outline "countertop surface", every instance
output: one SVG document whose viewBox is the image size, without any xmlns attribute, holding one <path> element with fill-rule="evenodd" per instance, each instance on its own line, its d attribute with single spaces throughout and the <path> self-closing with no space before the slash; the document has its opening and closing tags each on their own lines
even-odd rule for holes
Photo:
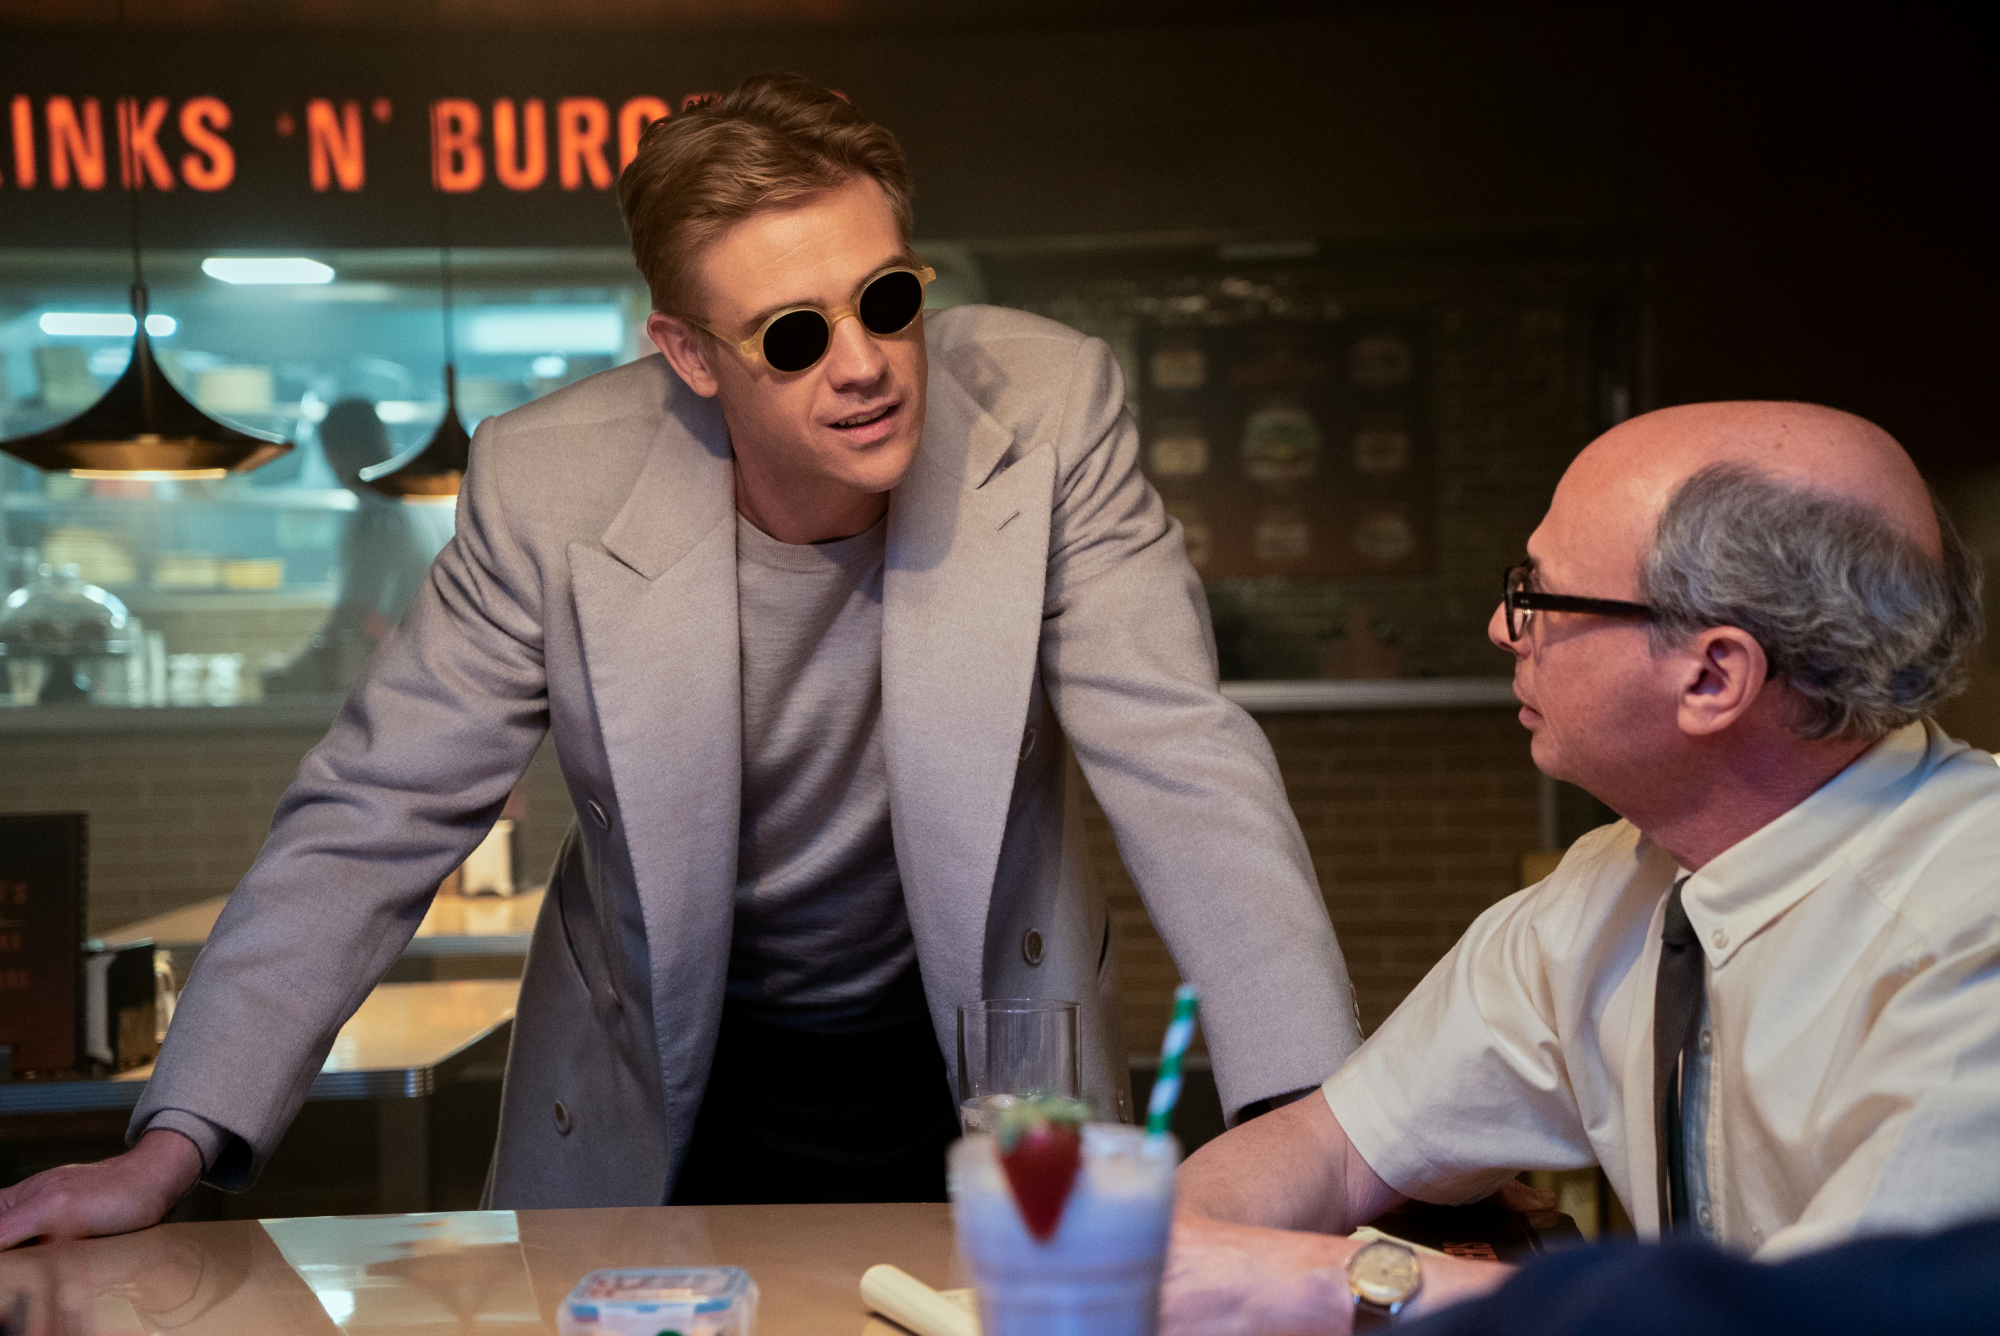
<svg viewBox="0 0 2000 1336">
<path fill-rule="evenodd" d="M 405 954 L 420 955 L 525 954 L 546 889 L 538 886 L 511 897 L 436 895 Z M 200 948 L 212 930 L 229 897 L 217 896 L 130 923 L 105 933 L 101 939 L 109 948 L 149 940 L 161 948 Z"/>
<path fill-rule="evenodd" d="M 936 1288 L 966 1284 L 954 1257 L 950 1207 L 940 1204 L 673 1207 L 451 1213 L 162 1225 L 133 1235 L 0 1253 L 0 1285 L 46 1294 L 56 1277 L 90 1294 L 101 1336 L 173 1331 L 179 1336 L 271 1336 L 275 1333 L 394 1333 L 398 1336 L 530 1336 L 556 1332 L 555 1309 L 581 1276 L 598 1267 L 730 1264 L 747 1268 L 761 1289 L 757 1336 L 886 1336 L 903 1330 L 869 1315 L 859 1297 L 859 1277 L 872 1264 L 889 1261 Z"/>
</svg>

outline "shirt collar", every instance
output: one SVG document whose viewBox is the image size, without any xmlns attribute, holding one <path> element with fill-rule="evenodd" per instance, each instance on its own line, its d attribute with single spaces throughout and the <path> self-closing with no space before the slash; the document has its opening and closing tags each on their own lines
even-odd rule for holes
<svg viewBox="0 0 2000 1336">
<path fill-rule="evenodd" d="M 1933 767 L 1938 738 L 1920 721 L 1889 733 L 1801 803 L 1717 856 L 1687 880 L 1682 901 L 1712 967 L 1720 967 L 1745 943 L 1827 879 L 1859 838 L 1901 803 Z"/>
</svg>

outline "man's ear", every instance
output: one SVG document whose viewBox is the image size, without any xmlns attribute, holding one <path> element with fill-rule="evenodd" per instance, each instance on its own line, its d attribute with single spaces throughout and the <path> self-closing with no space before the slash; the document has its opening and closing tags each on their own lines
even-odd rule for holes
<svg viewBox="0 0 2000 1336">
<path fill-rule="evenodd" d="M 711 346 L 698 331 L 679 318 L 654 311 L 645 323 L 648 336 L 687 386 L 702 397 L 714 397 L 719 389 L 719 383 L 710 366 Z"/>
<path fill-rule="evenodd" d="M 1749 712 L 1767 684 L 1768 660 L 1760 644 L 1749 633 L 1732 626 L 1706 628 L 1693 636 L 1676 656 L 1682 666 L 1679 682 L 1677 721 L 1682 732 L 1690 736 L 1708 736 L 1721 733 Z"/>
</svg>

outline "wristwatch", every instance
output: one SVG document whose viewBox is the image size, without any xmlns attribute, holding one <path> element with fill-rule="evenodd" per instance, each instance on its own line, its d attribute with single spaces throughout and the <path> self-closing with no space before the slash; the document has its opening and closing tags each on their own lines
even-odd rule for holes
<svg viewBox="0 0 2000 1336">
<path fill-rule="evenodd" d="M 1357 1333 L 1386 1328 L 1417 1294 L 1422 1284 L 1421 1266 L 1415 1251 L 1399 1243 L 1379 1240 L 1365 1245 L 1350 1258 L 1346 1270 L 1353 1306 L 1352 1330 Z"/>
</svg>

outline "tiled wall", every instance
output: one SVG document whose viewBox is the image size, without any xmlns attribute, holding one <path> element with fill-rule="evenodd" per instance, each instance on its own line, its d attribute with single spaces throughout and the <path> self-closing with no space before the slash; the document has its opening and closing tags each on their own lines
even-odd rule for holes
<svg viewBox="0 0 2000 1336">
<path fill-rule="evenodd" d="M 1484 906 L 1511 890 L 1519 855 L 1535 843 L 1536 783 L 1519 726 L 1504 709 L 1378 713 L 1271 715 L 1262 720 L 1276 750 L 1355 979 L 1365 1025 L 1374 1027 Z M 0 737 L 0 811 L 81 810 L 90 813 L 90 927 L 95 933 L 231 889 L 263 844 L 274 805 L 318 729 Z M 1148 1049 L 1162 1029 L 1176 975 L 1116 857 L 1104 819 L 1091 813 L 1091 839 L 1113 907 L 1124 963 L 1128 1039 L 1137 1051 Z M 545 873 L 570 817 L 552 750 L 545 748 L 528 773 L 527 870 L 536 881 Z"/>
<path fill-rule="evenodd" d="M 89 814 L 89 932 L 96 933 L 232 889 L 253 860 L 266 835 L 276 801 L 293 776 L 301 758 L 324 731 L 323 727 L 290 729 L 51 734 L 0 734 L 0 811 L 82 811 Z"/>
<path fill-rule="evenodd" d="M 238 727 L 196 733 L 184 731 L 29 735 L 0 733 L 0 812 L 81 811 L 89 813 L 89 931 L 96 933 L 231 890 L 250 866 L 265 839 L 276 803 L 324 726 L 264 730 Z M 540 881 L 569 822 L 568 807 L 551 749 L 545 747 L 530 768 L 527 864 L 530 880 Z"/>
</svg>

